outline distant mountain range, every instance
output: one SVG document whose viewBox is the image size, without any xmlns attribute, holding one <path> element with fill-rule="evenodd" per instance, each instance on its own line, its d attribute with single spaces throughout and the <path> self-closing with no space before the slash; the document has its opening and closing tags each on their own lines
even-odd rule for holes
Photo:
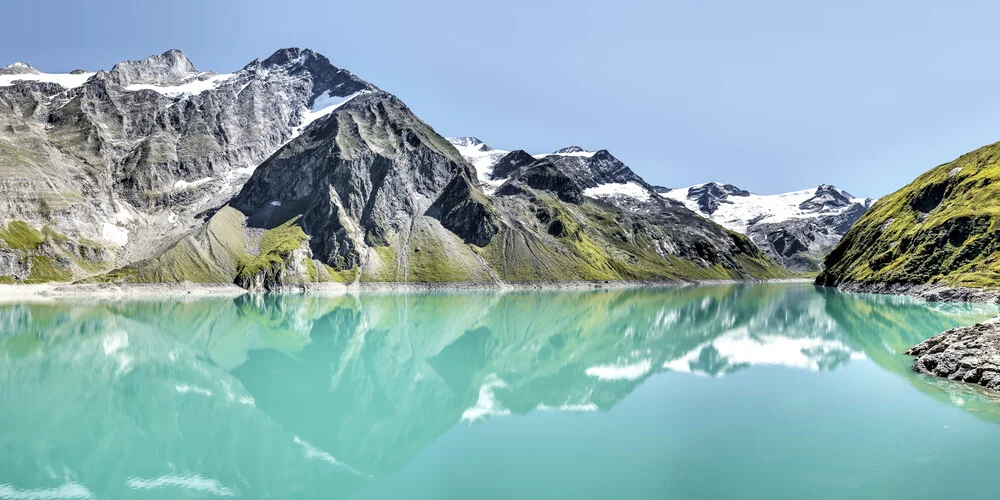
<svg viewBox="0 0 1000 500">
<path fill-rule="evenodd" d="M 21 62 L 0 69 L 0 282 L 90 281 L 235 283 L 251 289 L 294 287 L 320 282 L 467 282 L 484 284 L 565 281 L 740 279 L 788 276 L 778 262 L 794 270 L 806 269 L 857 209 L 839 206 L 846 194 L 831 188 L 785 219 L 781 235 L 761 219 L 735 225 L 717 218 L 716 212 L 737 221 L 745 205 L 734 202 L 741 194 L 715 193 L 715 188 L 689 188 L 683 196 L 651 185 L 607 151 L 568 147 L 546 154 L 494 150 L 475 138 L 444 139 L 394 96 L 340 68 L 312 50 L 285 48 L 229 74 L 200 71 L 179 50 L 117 64 L 110 70 L 47 74 Z M 813 236 L 822 243 L 801 243 Z"/>
<path fill-rule="evenodd" d="M 658 189 L 661 195 L 679 201 L 689 208 L 729 229 L 749 236 L 755 244 L 789 270 L 804 272 L 815 272 L 822 270 L 822 259 L 876 200 L 857 198 L 847 192 L 830 185 L 821 185 L 817 188 L 772 195 L 758 195 L 731 185 L 712 182 L 679 189 Z"/>
<path fill-rule="evenodd" d="M 822 258 L 876 200 L 858 198 L 831 185 L 821 185 L 817 188 L 773 195 L 758 195 L 729 184 L 710 182 L 685 188 L 673 189 L 649 184 L 606 151 L 587 151 L 577 146 L 563 148 L 551 153 L 533 155 L 523 151 L 496 150 L 473 136 L 448 139 L 477 170 L 477 175 L 488 193 L 497 188 L 518 168 L 543 159 L 551 161 L 564 171 L 575 173 L 574 179 L 582 179 L 583 194 L 589 197 L 614 201 L 619 204 L 647 200 L 654 195 L 679 202 L 688 209 L 731 230 L 748 236 L 760 248 L 787 269 L 797 272 L 819 272 L 822 268 Z"/>
</svg>

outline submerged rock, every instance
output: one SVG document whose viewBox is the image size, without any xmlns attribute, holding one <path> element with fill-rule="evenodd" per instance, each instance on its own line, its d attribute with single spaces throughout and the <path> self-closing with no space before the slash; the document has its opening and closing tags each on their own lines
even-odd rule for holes
<svg viewBox="0 0 1000 500">
<path fill-rule="evenodd" d="M 1000 316 L 981 323 L 966 327 L 954 328 L 923 342 L 908 350 L 907 354 L 917 356 L 913 369 L 917 372 L 979 385 L 992 390 L 1000 391 Z"/>
</svg>

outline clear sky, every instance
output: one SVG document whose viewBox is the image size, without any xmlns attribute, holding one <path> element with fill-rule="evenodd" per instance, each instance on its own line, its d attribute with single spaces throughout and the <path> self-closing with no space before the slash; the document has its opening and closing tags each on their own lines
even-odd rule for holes
<svg viewBox="0 0 1000 500">
<path fill-rule="evenodd" d="M 104 68 L 171 48 L 183 50 L 199 69 L 228 72 L 285 46 L 309 47 L 400 98 L 442 135 L 473 135 L 498 148 L 546 152 L 568 145 L 610 150 L 652 183 L 676 187 L 718 179 L 766 195 L 830 182 L 861 196 L 881 196 L 904 185 L 921 172 L 1000 138 L 1000 4 L 988 2 L 872 1 L 733 1 L 547 0 L 461 1 L 454 0 L 252 1 L 75 1 L 6 2 L 0 40 L 0 66 L 22 59 L 46 72 Z"/>
</svg>

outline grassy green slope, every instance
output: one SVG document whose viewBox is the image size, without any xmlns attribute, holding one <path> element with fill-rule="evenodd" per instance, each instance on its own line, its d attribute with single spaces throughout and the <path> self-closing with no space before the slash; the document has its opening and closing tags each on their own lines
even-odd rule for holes
<svg viewBox="0 0 1000 500">
<path fill-rule="evenodd" d="M 257 233 L 246 229 L 246 217 L 239 211 L 227 206 L 212 216 L 200 230 L 183 238 L 160 255 L 87 280 L 91 282 L 164 283 L 188 282 L 201 283 L 230 283 L 250 280 L 258 274 L 274 275 L 285 269 L 293 252 L 305 248 L 308 237 L 294 219 L 274 228 Z M 286 274 L 284 283 L 338 281 L 343 275 L 330 272 L 327 267 L 307 258 L 304 262 L 304 272 L 299 275 Z"/>
<path fill-rule="evenodd" d="M 1000 142 L 979 149 L 926 172 L 904 188 L 881 199 L 859 220 L 826 259 L 826 268 L 816 281 L 821 284 L 834 285 L 853 282 L 868 283 L 938 284 L 987 288 L 1000 287 L 1000 226 Z"/>
<path fill-rule="evenodd" d="M 703 280 L 722 279 L 762 279 L 791 277 L 790 273 L 760 251 L 747 240 L 745 251 L 734 257 L 742 272 L 716 265 L 708 266 L 656 251 L 653 243 L 643 231 L 633 231 L 616 218 L 616 209 L 586 204 L 577 206 L 561 202 L 550 194 L 535 190 L 536 198 L 547 206 L 554 214 L 547 228 L 524 222 L 535 219 L 534 215 L 524 214 L 516 222 L 518 230 L 503 229 L 481 252 L 502 280 L 512 282 L 555 281 Z"/>
</svg>

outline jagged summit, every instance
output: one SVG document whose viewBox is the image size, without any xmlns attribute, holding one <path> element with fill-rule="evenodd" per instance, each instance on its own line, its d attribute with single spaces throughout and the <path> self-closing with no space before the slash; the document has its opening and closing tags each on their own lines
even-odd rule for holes
<svg viewBox="0 0 1000 500">
<path fill-rule="evenodd" d="M 491 151 L 493 149 L 481 140 L 475 137 L 468 136 L 466 137 L 452 137 L 446 138 L 451 144 L 457 147 L 468 148 L 475 148 L 481 151 Z"/>
<path fill-rule="evenodd" d="M 801 210 L 822 211 L 842 208 L 850 205 L 856 201 L 851 194 L 832 185 L 826 184 L 821 184 L 816 190 L 813 196 L 800 204 Z"/>
<path fill-rule="evenodd" d="M 693 211 L 731 230 L 748 235 L 761 248 L 789 269 L 796 271 L 819 271 L 821 257 L 834 246 L 853 224 L 872 204 L 873 200 L 856 198 L 832 185 L 824 184 L 816 188 L 771 195 L 759 195 L 732 185 L 715 182 L 709 182 L 685 188 L 668 190 L 660 195 L 679 201 Z"/>
<path fill-rule="evenodd" d="M 53 241 L 29 248 L 0 247 L 0 276 L 13 281 L 64 281 L 95 277 L 136 282 L 230 282 L 256 290 L 323 281 L 405 281 L 494 282 L 768 277 L 782 275 L 783 271 L 742 236 L 728 232 L 655 194 L 646 182 L 606 151 L 588 152 L 577 146 L 534 157 L 520 150 L 508 160 L 512 170 L 497 178 L 492 170 L 509 152 L 493 149 L 474 136 L 445 140 L 398 99 L 308 49 L 285 48 L 224 74 L 200 70 L 178 49 L 122 63 L 102 73 L 0 75 L 0 178 L 17 178 L 17 183 L 0 183 L 0 227 L 17 221 L 11 232 L 35 231 Z M 18 64 L 7 71 L 30 71 Z"/>
<path fill-rule="evenodd" d="M 115 65 L 108 73 L 110 79 L 120 85 L 125 86 L 136 84 L 161 85 L 178 85 L 201 73 L 187 57 L 179 50 L 172 49 L 158 55 L 152 55 L 138 61 L 124 61 Z"/>
</svg>

